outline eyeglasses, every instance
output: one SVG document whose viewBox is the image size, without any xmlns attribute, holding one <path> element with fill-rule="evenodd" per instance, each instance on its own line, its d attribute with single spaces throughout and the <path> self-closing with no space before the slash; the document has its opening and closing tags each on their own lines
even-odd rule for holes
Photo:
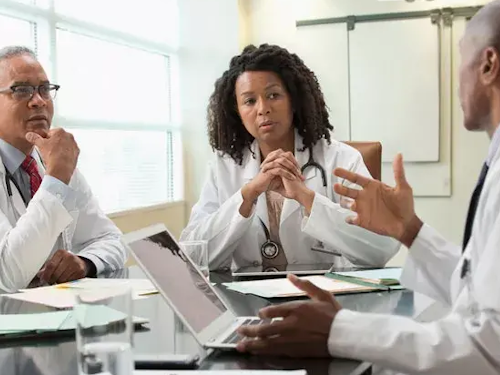
<svg viewBox="0 0 500 375">
<path fill-rule="evenodd" d="M 0 93 L 11 92 L 14 99 L 21 101 L 30 101 L 33 97 L 36 91 L 38 92 L 42 99 L 47 100 L 51 100 L 55 99 L 58 89 L 59 91 L 60 86 L 55 84 L 44 84 L 36 86 L 20 84 L 21 85 L 14 85 L 4 89 L 0 89 Z"/>
</svg>

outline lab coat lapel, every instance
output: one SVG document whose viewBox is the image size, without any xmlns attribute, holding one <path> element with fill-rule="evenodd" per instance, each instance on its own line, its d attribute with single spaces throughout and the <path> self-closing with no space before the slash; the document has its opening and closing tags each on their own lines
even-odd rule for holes
<svg viewBox="0 0 500 375">
<path fill-rule="evenodd" d="M 243 176 L 244 176 L 245 184 L 249 182 L 258 175 L 260 170 L 261 158 L 260 151 L 256 140 L 255 139 L 251 146 L 251 152 L 247 152 L 243 163 L 244 167 Z M 259 219 L 263 221 L 267 228 L 269 228 L 269 223 L 266 196 L 265 194 L 261 194 L 257 199 L 256 208 L 256 214 Z"/>
<path fill-rule="evenodd" d="M 5 170 L 5 166 L 2 161 L 0 164 L 0 174 L 4 185 L 5 184 L 9 184 L 9 186 L 5 185 L 5 194 L 8 195 L 9 187 L 12 192 L 12 196 L 6 198 L 8 202 L 9 200 L 12 204 L 13 214 L 16 222 L 26 211 L 26 207 L 23 199 L 19 191 L 16 186 L 11 180 L 6 178 L 7 171 Z"/>
<path fill-rule="evenodd" d="M 6 174 L 7 172 L 4 165 L 2 160 L 0 158 L 0 174 L 4 185 L 5 184 L 9 184 L 9 186 L 5 185 L 5 194 L 9 195 L 8 194 L 9 187 L 12 193 L 12 196 L 6 198 L 12 203 L 13 213 L 16 217 L 15 218 L 16 222 L 22 214 L 23 215 L 26 211 L 26 207 L 23 199 L 19 191 L 15 185 L 11 180 L 6 178 Z"/>
<path fill-rule="evenodd" d="M 18 219 L 24 214 L 26 213 L 26 207 L 23 199 L 19 191 L 15 185 L 14 183 L 9 180 L 10 187 L 12 192 L 12 202 L 17 215 L 18 215 Z"/>
</svg>

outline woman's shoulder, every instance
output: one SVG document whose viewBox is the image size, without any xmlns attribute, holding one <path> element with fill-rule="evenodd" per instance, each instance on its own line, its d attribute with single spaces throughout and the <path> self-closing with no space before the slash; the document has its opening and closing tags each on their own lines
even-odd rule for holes
<svg viewBox="0 0 500 375">
<path fill-rule="evenodd" d="M 215 151 L 210 164 L 217 169 L 238 170 L 244 169 L 245 165 L 249 162 L 249 158 L 253 157 L 252 153 L 247 149 L 243 151 L 243 156 L 241 164 L 228 154 L 220 151 Z"/>
<path fill-rule="evenodd" d="M 329 160 L 333 159 L 338 160 L 350 160 L 363 159 L 359 151 L 353 147 L 349 145 L 344 142 L 333 139 L 332 138 L 329 144 L 327 140 L 323 139 L 321 141 L 321 146 L 323 150 L 326 159 Z"/>
</svg>

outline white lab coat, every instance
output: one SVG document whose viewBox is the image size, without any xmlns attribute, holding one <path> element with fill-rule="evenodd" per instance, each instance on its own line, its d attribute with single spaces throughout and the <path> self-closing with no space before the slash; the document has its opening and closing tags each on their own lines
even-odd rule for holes
<svg viewBox="0 0 500 375">
<path fill-rule="evenodd" d="M 333 190 L 333 185 L 340 180 L 331 173 L 337 167 L 342 167 L 369 177 L 368 171 L 359 152 L 346 144 L 333 140 L 330 146 L 322 139 L 313 148 L 314 159 L 325 169 L 328 185 L 325 189 L 323 185 L 320 170 L 308 167 L 304 173 L 306 186 L 316 192 L 315 198 L 309 218 L 305 218 L 303 209 L 295 200 L 285 199 L 281 215 L 279 236 L 289 264 L 305 264 L 330 263 L 340 266 L 348 266 L 352 264 L 368 266 L 383 266 L 398 251 L 400 244 L 396 241 L 347 224 L 344 219 L 352 213 L 340 207 L 339 202 L 340 198 Z M 208 240 L 209 269 L 231 268 L 261 264 L 262 260 L 260 247 L 267 240 L 259 218 L 269 227 L 268 212 L 265 194 L 260 194 L 255 208 L 249 218 L 245 218 L 238 212 L 242 202 L 241 188 L 258 174 L 261 162 L 258 144 L 254 141 L 251 148 L 256 158 L 247 149 L 241 167 L 228 156 L 218 156 L 210 167 L 208 178 L 202 190 L 199 201 L 193 208 L 189 222 L 181 236 L 181 240 Z M 309 159 L 309 151 L 300 152 L 303 140 L 296 132 L 295 137 L 295 156 L 300 166 L 304 165 Z M 316 246 L 319 241 L 323 242 L 325 249 L 334 250 L 342 255 L 341 257 L 310 250 L 312 246 Z"/>
<path fill-rule="evenodd" d="M 439 320 L 428 323 L 419 323 L 409 318 L 352 312 L 347 310 L 341 310 L 332 324 L 329 341 L 329 348 L 332 355 L 364 360 L 405 373 L 444 374 L 464 375 L 477 374 L 500 374 L 500 159 L 500 147 L 492 161 L 478 205 L 470 241 L 462 256 L 461 248 L 448 242 L 431 228 L 424 225 L 409 251 L 402 278 L 403 283 L 417 292 L 427 295 L 451 307 L 451 312 Z M 460 277 L 464 258 L 471 259 L 470 283 Z"/>
<path fill-rule="evenodd" d="M 111 220 L 104 215 L 83 176 L 76 169 L 68 186 L 75 191 L 77 204 L 75 210 L 68 212 L 60 200 L 41 187 L 26 207 L 17 188 L 11 183 L 12 198 L 9 196 L 6 183 L 6 173 L 4 165 L 0 158 L 0 289 L 7 291 L 14 291 L 27 286 L 54 251 L 64 249 L 86 257 L 95 264 L 98 272 L 122 268 L 126 259 L 126 251 L 121 241 L 121 233 Z M 42 179 L 44 175 L 43 163 L 35 156 Z"/>
</svg>

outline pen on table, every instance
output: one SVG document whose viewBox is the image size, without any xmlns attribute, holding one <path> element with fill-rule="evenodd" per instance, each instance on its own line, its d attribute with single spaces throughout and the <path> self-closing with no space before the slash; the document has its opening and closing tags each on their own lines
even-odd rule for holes
<svg viewBox="0 0 500 375">
<path fill-rule="evenodd" d="M 319 252 L 331 255 L 338 256 L 338 257 L 343 256 L 339 253 L 334 251 L 330 251 L 320 247 L 316 246 L 312 246 L 311 249 L 313 251 Z"/>
</svg>

